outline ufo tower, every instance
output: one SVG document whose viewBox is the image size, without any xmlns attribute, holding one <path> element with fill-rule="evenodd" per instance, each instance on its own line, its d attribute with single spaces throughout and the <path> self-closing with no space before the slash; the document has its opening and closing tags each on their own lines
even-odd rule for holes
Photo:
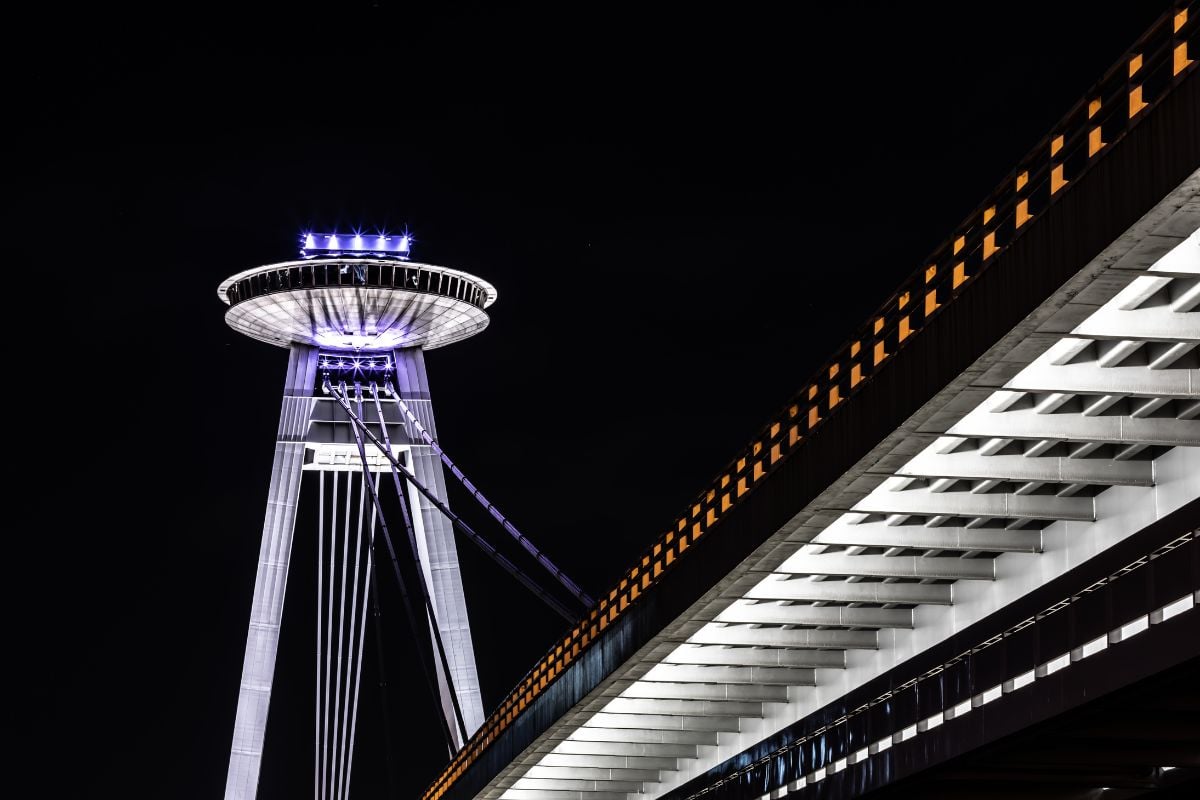
<svg viewBox="0 0 1200 800">
<path fill-rule="evenodd" d="M 345 795 L 349 787 L 364 636 L 373 573 L 385 567 L 383 554 L 375 556 L 376 533 L 387 533 L 378 495 L 390 470 L 405 514 L 407 537 L 398 534 L 390 565 L 405 563 L 410 572 L 406 597 L 414 597 L 410 621 L 429 636 L 416 636 L 446 718 L 460 720 L 449 732 L 457 746 L 482 724 L 483 712 L 453 528 L 447 516 L 445 480 L 435 445 L 436 429 L 423 352 L 480 333 L 490 322 L 486 311 L 498 294 L 485 280 L 457 270 L 411 261 L 409 236 L 304 234 L 299 259 L 247 269 L 221 282 L 217 294 L 228 307 L 224 319 L 235 331 L 288 350 L 288 363 L 254 589 L 225 796 L 231 800 L 256 797 L 300 492 L 318 492 L 317 619 L 314 794 L 319 798 Z M 364 434 L 387 448 L 367 452 Z M 411 479 L 402 488 L 399 468 Z"/>
</svg>

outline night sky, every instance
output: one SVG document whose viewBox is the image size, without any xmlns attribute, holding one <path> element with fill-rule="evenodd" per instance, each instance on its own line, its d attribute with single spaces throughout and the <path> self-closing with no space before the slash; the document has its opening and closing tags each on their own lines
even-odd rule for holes
<svg viewBox="0 0 1200 800">
<path fill-rule="evenodd" d="M 301 229 L 411 229 L 416 259 L 477 273 L 500 291 L 486 332 L 426 357 L 442 444 L 487 495 L 589 592 L 600 595 L 828 356 L 999 181 L 1167 5 L 1130 1 L 957 3 L 952 16 L 907 4 L 797 4 L 789 15 L 744 4 L 649 13 L 641 5 L 458 10 L 336 3 L 284 19 L 75 16 L 57 8 L 33 28 L 10 95 L 9 199 L 19 206 L 6 240 L 38 246 L 6 266 L 19 287 L 7 293 L 8 459 L 24 475 L 7 493 L 6 614 L 14 627 L 6 722 L 41 796 L 214 798 L 222 795 L 286 354 L 228 330 L 215 287 L 227 274 L 294 256 Z M 389 582 L 382 595 L 395 788 L 389 791 L 378 675 L 367 649 L 353 790 L 355 798 L 415 797 L 446 759 L 397 595 Z M 259 797 L 302 797 L 312 791 L 313 526 L 299 523 Z M 474 549 L 459 542 L 485 706 L 494 707 L 564 628 L 562 621 Z M 535 568 L 455 486 L 451 503 L 531 572 Z"/>
</svg>

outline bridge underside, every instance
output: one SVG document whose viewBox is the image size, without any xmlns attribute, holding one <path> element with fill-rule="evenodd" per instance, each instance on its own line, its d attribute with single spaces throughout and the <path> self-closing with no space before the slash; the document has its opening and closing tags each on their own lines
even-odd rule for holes
<svg viewBox="0 0 1200 800">
<path fill-rule="evenodd" d="M 930 770 L 929 789 L 951 794 L 954 778 L 1033 763 L 1021 755 L 1057 724 L 1093 725 L 1099 696 L 1117 704 L 1199 655 L 1200 511 L 1200 182 L 1194 77 L 1155 111 L 1162 126 L 1136 128 L 957 298 L 752 493 L 533 701 L 444 794 L 510 800 L 615 800 L 636 795 L 752 799 L 787 795 L 854 796 Z M 1113 761 L 1083 765 L 1132 792 L 1177 782 L 1200 763 L 1168 740 L 1109 773 Z M 1085 775 L 1054 797 L 1097 788 Z"/>
<path fill-rule="evenodd" d="M 963 660 L 969 675 L 950 691 L 937 679 L 936 703 L 924 702 L 920 714 L 877 720 L 805 757 L 802 729 L 780 736 L 789 725 L 833 704 L 844 715 L 851 712 L 839 699 L 857 693 L 857 705 L 900 702 L 882 685 L 874 698 L 860 692 L 889 672 L 949 641 L 968 652 L 1009 631 L 986 623 L 1000 609 L 1025 609 L 1031 617 L 1073 597 L 1109 573 L 1079 579 L 1077 569 L 1156 524 L 1167 538 L 1128 555 L 1131 562 L 1190 533 L 1200 477 L 1200 173 L 1184 184 L 909 421 L 890 441 L 841 479 L 636 654 L 529 748 L 480 795 L 507 800 L 602 800 L 644 793 L 685 797 L 724 779 L 727 793 L 743 798 L 806 789 L 897 745 L 1074 665 L 1126 637 L 1153 613 L 1187 627 L 1196 643 L 1194 581 L 1157 582 L 1174 593 L 1121 607 L 1126 617 L 1100 614 L 1101 630 L 1079 623 L 1040 644 L 1033 662 L 1008 655 L 1000 671 Z M 736 777 L 762 739 L 797 751 L 785 770 L 788 780 L 738 790 Z M 1075 579 L 1061 597 L 1041 598 L 1038 588 Z M 1187 538 L 1175 546 L 1190 554 L 1197 546 Z"/>
</svg>

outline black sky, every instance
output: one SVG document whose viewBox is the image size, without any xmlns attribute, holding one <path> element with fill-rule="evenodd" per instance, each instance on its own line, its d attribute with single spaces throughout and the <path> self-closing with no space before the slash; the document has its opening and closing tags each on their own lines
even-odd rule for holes
<svg viewBox="0 0 1200 800">
<path fill-rule="evenodd" d="M 7 294 L 10 456 L 24 473 L 9 498 L 9 617 L 17 629 L 10 734 L 31 753 L 41 796 L 218 797 L 223 789 L 285 354 L 226 329 L 215 285 L 233 271 L 292 257 L 301 228 L 410 228 L 418 259 L 475 272 L 500 289 L 486 333 L 427 356 L 442 442 L 486 493 L 588 590 L 600 594 L 826 357 L 959 222 L 1166 7 L 1166 2 L 1070 2 L 910 5 L 681 6 L 669 12 L 609 4 L 455 10 L 387 4 L 330 4 L 267 19 L 197 10 L 191 18 L 52 8 L 10 55 L 10 182 L 16 227 L 40 246 L 8 263 L 18 287 Z M 260 798 L 296 797 L 311 790 L 311 542 L 299 531 Z M 474 551 L 460 546 L 486 707 L 496 705 L 562 629 L 561 621 Z M 398 603 L 383 593 L 398 796 L 413 797 L 439 770 L 444 757 Z M 387 797 L 376 672 L 364 680 L 354 797 Z M 454 504 L 498 540 L 502 534 L 456 494 Z"/>
</svg>

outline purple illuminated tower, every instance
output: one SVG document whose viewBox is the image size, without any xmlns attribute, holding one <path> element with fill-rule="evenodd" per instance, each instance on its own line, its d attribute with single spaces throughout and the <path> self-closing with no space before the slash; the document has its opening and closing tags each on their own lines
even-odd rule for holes
<svg viewBox="0 0 1200 800">
<path fill-rule="evenodd" d="M 377 522 L 363 475 L 384 473 L 390 468 L 382 453 L 367 454 L 365 467 L 351 424 L 321 386 L 330 375 L 343 386 L 356 387 L 360 410 L 365 400 L 379 411 L 374 430 L 388 438 L 393 455 L 444 504 L 447 498 L 441 462 L 399 411 L 396 394 L 435 438 L 436 433 L 423 352 L 472 336 L 485 328 L 496 291 L 488 282 L 457 270 L 409 261 L 409 236 L 310 234 L 303 236 L 301 259 L 249 269 L 224 280 L 218 290 L 230 327 L 253 338 L 288 349 L 289 357 L 253 597 L 225 798 L 256 797 L 299 494 L 303 484 L 319 494 L 317 593 L 317 670 L 314 791 L 317 798 L 345 796 L 349 787 L 365 619 L 372 571 L 372 548 Z M 424 584 L 442 640 L 451 680 L 438 663 L 437 680 L 446 717 L 450 716 L 452 685 L 468 735 L 482 724 L 483 711 L 453 529 L 431 500 L 408 486 L 407 495 Z"/>
</svg>

